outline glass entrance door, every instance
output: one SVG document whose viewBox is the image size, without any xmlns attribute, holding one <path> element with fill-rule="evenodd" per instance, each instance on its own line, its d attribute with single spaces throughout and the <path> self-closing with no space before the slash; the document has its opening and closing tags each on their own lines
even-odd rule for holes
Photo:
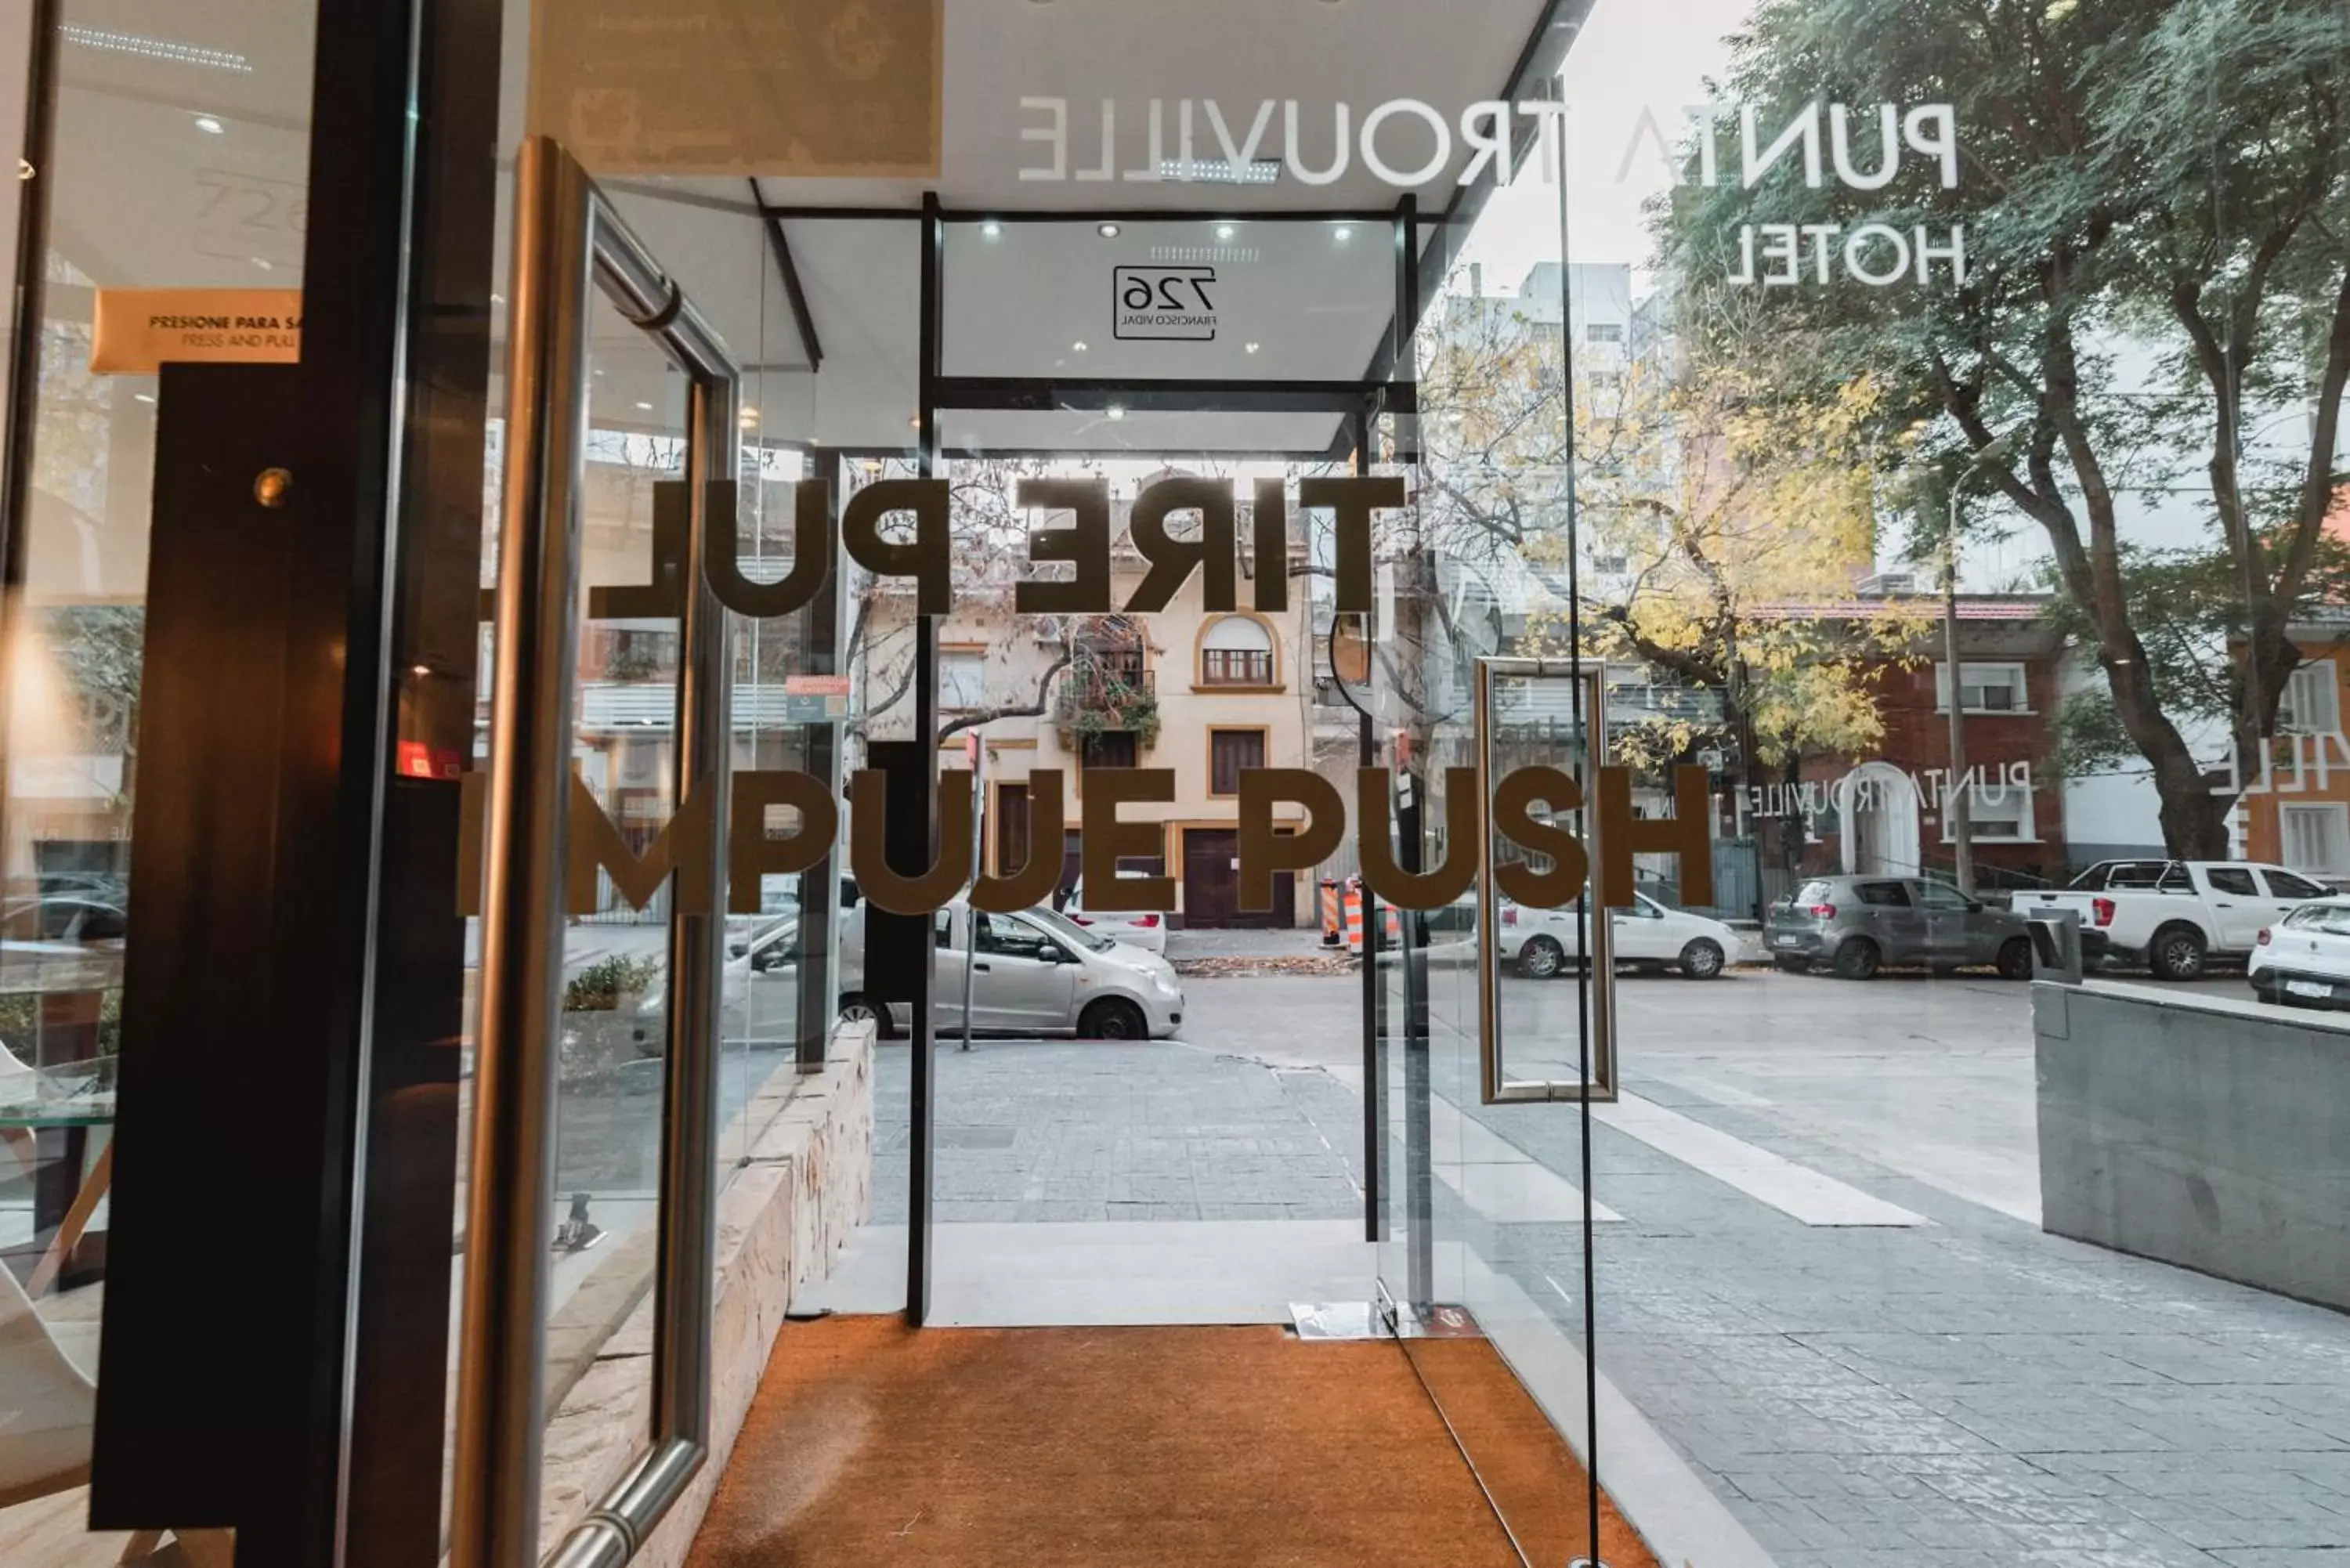
<svg viewBox="0 0 2350 1568">
<path fill-rule="evenodd" d="M 1381 899 L 1367 877 L 1466 864 L 1451 765 L 1471 766 L 1475 661 L 1556 639 L 1559 271 L 1552 215 L 1523 198 L 1555 182 L 1555 69 L 1582 9 L 1511 4 L 1481 27 L 1341 7 L 1185 23 L 1180 50 L 1107 14 L 1020 6 L 1018 22 L 892 0 L 844 6 L 820 47 L 783 61 L 748 13 L 550 4 L 418 9 L 330 44 L 387 59 L 383 104 L 345 98 L 365 61 L 333 56 L 323 101 L 373 128 L 338 181 L 419 193 L 355 255 L 389 325 L 347 379 L 397 404 L 375 500 L 400 524 L 388 624 L 348 645 L 388 659 L 390 800 L 378 1013 L 411 1026 L 372 1105 L 403 1155 L 371 1167 L 359 1345 L 385 1346 L 359 1417 L 400 1428 L 398 1466 L 359 1465 L 351 1550 L 423 1561 L 443 1548 L 441 1411 L 400 1377 L 441 1364 L 455 1384 L 446 1544 L 459 1563 L 625 1557 L 691 1474 L 706 1410 L 711 1190 L 752 1156 L 772 1076 L 806 1064 L 837 1012 L 879 1030 L 880 1193 L 910 1194 L 896 1256 L 948 1271 L 961 1239 L 983 1285 L 1013 1277 L 1045 1232 L 1101 1244 L 1088 1313 L 1201 1312 L 1199 1280 L 1239 1280 L 1248 1317 L 1387 1296 L 1416 1334 L 1490 1299 L 1482 1271 L 1541 1242 L 1570 1200 L 1534 1144 L 1567 1123 L 1556 1104 L 1490 1119 L 1479 1096 L 1477 945 L 1500 927 L 1471 899 Z M 726 839 L 785 835 L 788 812 L 738 825 L 728 777 L 805 763 L 826 802 L 893 743 L 920 778 L 972 786 L 975 879 L 1066 867 L 1024 908 L 917 913 L 930 983 L 893 996 L 856 923 L 878 919 L 835 855 L 733 915 Z M 945 485 L 951 612 L 911 558 L 920 524 L 893 514 L 805 626 L 723 628 L 704 570 L 731 551 L 762 589 L 796 573 L 870 486 L 912 477 Z M 292 79 L 258 55 L 79 25 L 59 46 L 255 81 Z M 240 220 L 199 232 L 205 265 L 278 266 Z M 286 126 L 191 91 L 188 139 Z M 479 828 L 484 913 L 460 925 L 448 871 Z M 592 870 L 557 855 L 565 826 L 604 857 Z M 483 778 L 477 816 L 457 809 L 464 774 Z M 669 854 L 671 886 L 634 865 Z"/>
<path fill-rule="evenodd" d="M 1069 392 L 1049 410 L 942 410 L 943 472 L 954 501 L 957 601 L 938 629 L 940 769 L 950 785 L 973 778 L 983 873 L 1003 877 L 1041 853 L 1060 871 L 1027 909 L 986 916 L 974 950 L 959 913 L 940 940 L 933 1172 L 931 1322 L 1252 1322 L 1284 1320 L 1291 1304 L 1367 1300 L 1372 1281 L 1364 1228 L 1367 1148 L 1355 1085 L 1364 1078 L 1358 985 L 1342 945 L 1325 945 L 1321 909 L 1338 876 L 1326 846 L 1257 877 L 1253 812 L 1282 844 L 1342 838 L 1354 791 L 1352 713 L 1317 684 L 1319 600 L 1305 569 L 1324 524 L 1300 501 L 1319 475 L 1343 467 L 1318 459 L 1347 418 L 1291 391 L 1287 411 L 1256 417 L 1219 408 L 1217 396 L 1129 383 Z M 1017 1014 L 1007 1010 L 1031 960 L 1003 944 L 1031 927 L 1051 946 L 1057 988 Z M 1253 792 L 1275 769 L 1307 775 L 1329 793 L 1257 801 Z M 1082 557 L 1087 529 L 1102 529 L 1106 571 L 1026 563 L 1064 553 Z M 877 648 L 910 641 L 890 605 L 872 621 Z M 1061 597 L 1044 608 L 1023 576 Z M 972 1039 L 962 1033 L 967 983 Z M 1154 566 L 1182 556 L 1188 573 Z"/>
<path fill-rule="evenodd" d="M 653 1294 L 650 1444 L 608 1487 L 585 1537 L 649 1531 L 674 1501 L 707 1451 L 720 1102 L 718 1064 L 727 957 L 717 896 L 725 884 L 734 658 L 707 561 L 711 544 L 733 546 L 741 369 L 706 319 L 567 153 L 546 138 L 527 142 L 516 169 L 504 482 L 490 650 L 488 763 L 480 788 L 481 960 L 452 1527 L 460 1560 L 509 1561 L 541 1539 L 541 1411 L 549 1382 L 586 1369 L 548 1364 L 553 1322 L 570 1317 L 540 1237 L 571 1258 L 619 1239 L 604 1261 L 633 1260 L 623 1273 L 594 1266 L 574 1286 L 606 1297 Z M 667 645 L 673 705 L 609 752 L 579 744 L 577 690 L 592 408 L 594 291 L 681 374 L 684 433 L 666 480 L 654 481 L 652 583 L 588 594 L 588 615 L 623 621 L 621 638 Z M 625 1040 L 566 1023 L 566 992 L 586 987 L 566 951 L 575 917 L 626 920 L 646 900 L 625 838 L 617 865 L 598 852 L 613 831 L 595 792 L 572 783 L 585 761 L 607 762 L 606 789 L 652 850 L 675 861 L 666 922 L 600 961 L 635 1012 Z M 643 362 L 624 347 L 608 369 L 623 372 Z"/>
</svg>

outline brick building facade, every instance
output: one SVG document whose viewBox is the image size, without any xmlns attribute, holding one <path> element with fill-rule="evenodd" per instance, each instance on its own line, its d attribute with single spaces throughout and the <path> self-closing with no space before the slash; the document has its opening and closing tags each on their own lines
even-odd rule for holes
<svg viewBox="0 0 2350 1568">
<path fill-rule="evenodd" d="M 1862 601 L 1830 610 L 1852 617 L 1929 613 L 1938 618 L 1907 660 L 1883 660 L 1870 679 L 1885 727 L 1872 755 L 1805 755 L 1785 783 L 1747 788 L 1746 816 L 1762 844 L 1765 861 L 1792 875 L 1866 872 L 1951 876 L 1957 849 L 1947 805 L 1952 793 L 1948 674 L 1939 603 Z M 2043 619 L 2043 601 L 2034 597 L 1967 596 L 1959 603 L 1960 680 L 1976 887 L 1991 890 L 2063 879 L 2066 863 L 2062 790 L 2053 768 L 2063 639 Z"/>
</svg>

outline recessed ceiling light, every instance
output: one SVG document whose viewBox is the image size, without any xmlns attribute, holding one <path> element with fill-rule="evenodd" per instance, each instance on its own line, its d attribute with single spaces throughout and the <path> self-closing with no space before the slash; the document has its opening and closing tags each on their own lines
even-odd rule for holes
<svg viewBox="0 0 2350 1568">
<path fill-rule="evenodd" d="M 1217 158 L 1194 160 L 1161 159 L 1158 171 L 1160 179 L 1167 182 L 1255 185 L 1269 185 L 1279 182 L 1286 164 L 1279 158 L 1258 159 L 1249 162 Z"/>
<path fill-rule="evenodd" d="M 1230 241 L 1235 236 L 1236 229 L 1230 222 L 1217 224 L 1215 231 L 1216 238 L 1221 241 Z"/>
<path fill-rule="evenodd" d="M 1244 346 L 1244 350 L 1247 354 L 1253 355 L 1259 352 L 1262 344 L 1255 341 L 1249 341 Z"/>
<path fill-rule="evenodd" d="M 1084 353 L 1087 351 L 1087 344 L 1081 339 L 1073 343 L 1073 351 L 1078 353 Z"/>
<path fill-rule="evenodd" d="M 1353 233 L 1350 225 L 1342 224 L 1334 229 L 1334 239 L 1341 244 L 1350 240 Z"/>
<path fill-rule="evenodd" d="M 1121 405 L 1112 404 L 1107 408 L 1107 417 L 1111 420 L 1116 421 L 1123 420 L 1126 416 L 1127 410 Z"/>
<path fill-rule="evenodd" d="M 650 401 L 639 401 L 634 404 L 638 410 L 650 411 L 653 406 Z"/>
<path fill-rule="evenodd" d="M 243 54 L 195 46 L 162 38 L 66 25 L 56 30 L 67 42 L 92 49 L 182 64 L 204 67 L 249 75 L 254 69 L 248 57 Z"/>
<path fill-rule="evenodd" d="M 432 672 L 431 669 L 427 664 L 419 663 L 412 666 L 412 673 L 419 677 L 429 676 Z"/>
<path fill-rule="evenodd" d="M 919 431 L 921 427 L 921 421 L 919 414 L 910 418 L 909 423 L 910 428 Z"/>
<path fill-rule="evenodd" d="M 1117 238 L 1121 231 L 1119 225 L 1113 222 L 1103 222 L 1098 226 L 1097 232 L 1103 238 Z"/>
<path fill-rule="evenodd" d="M 145 404 L 153 404 L 156 400 L 154 395 L 145 392 L 133 393 L 134 401 Z"/>
<path fill-rule="evenodd" d="M 1000 237 L 1002 231 L 1002 224 L 998 221 L 991 219 L 982 224 L 982 233 L 984 237 L 992 240 Z"/>
<path fill-rule="evenodd" d="M 224 133 L 224 127 L 222 121 L 211 115 L 200 115 L 194 118 L 193 123 L 200 131 L 216 135 Z"/>
<path fill-rule="evenodd" d="M 255 265 L 264 271 L 273 270 L 273 264 L 262 257 L 256 256 L 250 258 Z"/>
<path fill-rule="evenodd" d="M 505 302 L 504 296 L 494 292 L 490 296 L 491 303 L 495 306 L 503 306 Z"/>
</svg>

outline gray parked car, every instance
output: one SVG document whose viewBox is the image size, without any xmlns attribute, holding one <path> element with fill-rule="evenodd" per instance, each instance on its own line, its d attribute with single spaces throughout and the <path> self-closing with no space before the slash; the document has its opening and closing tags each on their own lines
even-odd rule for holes
<svg viewBox="0 0 2350 1568">
<path fill-rule="evenodd" d="M 1835 877 L 1811 880 L 1768 910 L 1763 943 L 1780 969 L 1799 973 L 1825 962 L 1846 979 L 1868 979 L 1886 964 L 1924 965 L 1939 971 L 1992 965 L 2004 979 L 2029 980 L 2033 967 L 2028 923 L 2023 916 L 1975 900 L 1948 884 L 1918 877 Z"/>
</svg>

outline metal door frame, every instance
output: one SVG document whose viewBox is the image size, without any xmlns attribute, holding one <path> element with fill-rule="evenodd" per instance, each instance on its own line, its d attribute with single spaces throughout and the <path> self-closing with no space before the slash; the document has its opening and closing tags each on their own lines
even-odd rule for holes
<svg viewBox="0 0 2350 1568">
<path fill-rule="evenodd" d="M 724 887 L 732 671 L 727 622 L 703 572 L 706 509 L 733 487 L 740 371 L 726 348 L 575 161 L 552 138 L 532 137 L 517 158 L 506 424 L 486 794 L 478 1025 L 450 1555 L 457 1568 L 514 1568 L 537 1560 L 544 1423 L 545 1330 L 553 1217 L 555 1107 L 582 546 L 590 286 L 658 343 L 691 380 L 687 480 L 693 513 L 686 545 L 676 749 L 679 805 L 708 794 L 708 887 Z M 708 1458 L 715 1241 L 718 1000 L 723 949 L 715 910 L 676 912 L 671 919 L 650 1445 L 551 1556 L 566 1568 L 625 1563 L 684 1490 Z"/>
</svg>

